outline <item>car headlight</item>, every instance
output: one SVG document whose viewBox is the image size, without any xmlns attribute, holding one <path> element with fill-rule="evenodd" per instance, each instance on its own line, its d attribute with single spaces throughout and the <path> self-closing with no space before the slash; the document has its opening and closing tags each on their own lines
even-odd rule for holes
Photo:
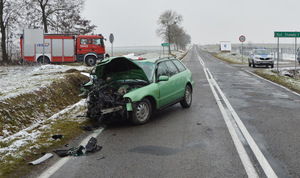
<svg viewBox="0 0 300 178">
<path fill-rule="evenodd" d="M 129 98 L 125 98 L 126 103 L 131 103 L 133 101 Z"/>
</svg>

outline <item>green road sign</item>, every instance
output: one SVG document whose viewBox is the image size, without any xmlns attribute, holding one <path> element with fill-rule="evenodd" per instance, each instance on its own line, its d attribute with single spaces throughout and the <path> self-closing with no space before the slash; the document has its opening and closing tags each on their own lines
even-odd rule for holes
<svg viewBox="0 0 300 178">
<path fill-rule="evenodd" d="M 299 38 L 300 36 L 300 32 L 274 32 L 274 37 L 278 37 L 278 38 L 282 37 L 287 38 Z"/>
<path fill-rule="evenodd" d="M 161 46 L 170 46 L 170 43 L 162 43 Z"/>
</svg>

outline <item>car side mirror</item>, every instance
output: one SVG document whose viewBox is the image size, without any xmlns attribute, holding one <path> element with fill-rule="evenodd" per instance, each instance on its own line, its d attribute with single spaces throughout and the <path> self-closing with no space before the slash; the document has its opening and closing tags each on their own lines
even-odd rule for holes
<svg viewBox="0 0 300 178">
<path fill-rule="evenodd" d="M 168 81 L 169 79 L 169 77 L 167 76 L 162 75 L 161 77 L 160 75 L 158 81 Z"/>
</svg>

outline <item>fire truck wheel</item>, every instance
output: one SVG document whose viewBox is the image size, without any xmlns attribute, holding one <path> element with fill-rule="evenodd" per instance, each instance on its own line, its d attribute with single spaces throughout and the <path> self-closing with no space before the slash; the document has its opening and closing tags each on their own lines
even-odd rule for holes
<svg viewBox="0 0 300 178">
<path fill-rule="evenodd" d="M 96 58 L 93 56 L 88 56 L 87 58 L 86 56 L 85 62 L 87 66 L 94 66 L 96 63 Z"/>
<path fill-rule="evenodd" d="M 46 56 L 45 56 L 43 60 L 43 56 L 40 56 L 37 60 L 38 63 L 41 64 L 49 64 L 50 62 L 49 58 Z"/>
</svg>

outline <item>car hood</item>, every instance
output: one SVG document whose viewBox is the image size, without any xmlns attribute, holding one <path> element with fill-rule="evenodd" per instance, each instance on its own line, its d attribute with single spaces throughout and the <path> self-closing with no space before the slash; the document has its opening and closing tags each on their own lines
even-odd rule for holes
<svg viewBox="0 0 300 178">
<path fill-rule="evenodd" d="M 254 55 L 255 57 L 262 58 L 272 58 L 274 56 L 270 55 L 259 55 L 258 54 Z"/>
<path fill-rule="evenodd" d="M 94 68 L 91 72 L 91 75 L 96 75 L 98 79 L 102 79 L 104 81 L 109 82 L 119 80 L 133 79 L 134 80 L 138 79 L 139 80 L 143 80 L 149 83 L 150 83 L 143 69 L 136 64 L 130 59 L 125 57 L 114 57 L 112 58 L 106 59 L 101 62 L 96 66 Z"/>
</svg>

